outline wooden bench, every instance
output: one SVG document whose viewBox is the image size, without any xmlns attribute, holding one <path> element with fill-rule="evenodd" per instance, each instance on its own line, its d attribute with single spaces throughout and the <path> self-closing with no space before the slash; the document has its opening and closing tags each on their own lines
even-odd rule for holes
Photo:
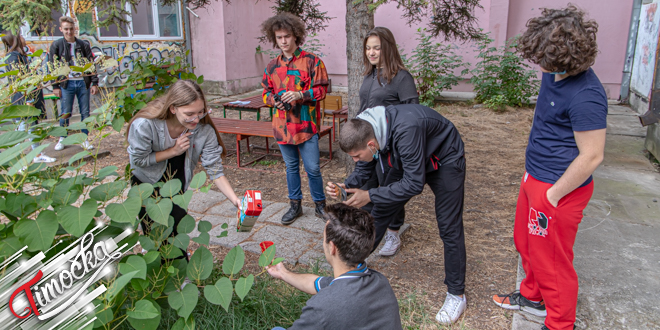
<svg viewBox="0 0 660 330">
<path fill-rule="evenodd" d="M 249 137 L 254 136 L 266 137 L 266 154 L 244 165 L 247 166 L 258 161 L 268 155 L 275 155 L 270 153 L 269 143 L 268 138 L 274 138 L 273 130 L 271 122 L 252 121 L 246 120 L 247 121 L 233 119 L 219 118 L 212 118 L 213 121 L 219 133 L 234 134 L 236 135 L 236 147 L 237 163 L 238 167 L 241 167 L 240 151 L 240 141 L 244 139 L 247 141 L 247 149 L 249 153 L 250 151 Z M 326 162 L 321 165 L 321 168 L 332 160 L 332 126 L 321 126 L 319 137 L 320 138 L 328 134 L 329 138 L 329 157 Z"/>
<path fill-rule="evenodd" d="M 239 119 L 242 119 L 242 111 L 255 112 L 257 113 L 257 121 L 260 121 L 260 112 L 261 108 L 269 108 L 270 112 L 270 117 L 272 121 L 273 113 L 273 108 L 265 104 L 261 95 L 258 95 L 236 101 L 251 102 L 245 105 L 237 104 L 232 104 L 232 102 L 229 102 L 222 104 L 223 110 L 223 117 L 226 118 L 226 110 L 235 110 L 239 111 Z"/>
</svg>

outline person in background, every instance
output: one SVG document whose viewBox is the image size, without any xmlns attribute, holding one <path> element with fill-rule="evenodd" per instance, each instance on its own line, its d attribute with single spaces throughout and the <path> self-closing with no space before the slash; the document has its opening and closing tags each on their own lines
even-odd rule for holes
<svg viewBox="0 0 660 330">
<path fill-rule="evenodd" d="M 378 272 L 366 267 L 365 260 L 371 252 L 375 236 L 374 219 L 365 211 L 339 203 L 326 206 L 324 219 L 327 221 L 323 232 L 323 248 L 326 259 L 333 271 L 333 276 L 322 277 L 314 274 L 302 274 L 291 272 L 282 263 L 266 268 L 270 275 L 285 282 L 302 291 L 313 295 L 307 302 L 300 317 L 289 329 L 402 329 L 397 299 L 386 277 Z M 280 330 L 284 328 L 278 327 L 272 330 Z"/>
<path fill-rule="evenodd" d="M 521 258 L 526 277 L 521 283 L 519 291 L 493 296 L 494 303 L 504 308 L 523 311 L 539 316 L 545 316 L 545 323 L 540 329 L 563 330 L 574 329 L 578 292 L 578 277 L 573 265 L 573 249 L 579 224 L 594 189 L 592 174 L 603 160 L 606 135 L 608 104 L 605 90 L 592 68 L 598 52 L 596 37 L 598 25 L 595 21 L 585 19 L 585 13 L 573 5 L 560 9 L 543 9 L 540 16 L 527 21 L 527 29 L 519 40 L 518 49 L 524 58 L 540 66 L 542 79 L 526 153 L 525 172 L 523 176 L 516 208 L 514 231 L 514 242 Z"/>
<path fill-rule="evenodd" d="M 364 79 L 359 91 L 360 107 L 358 114 L 369 108 L 400 104 L 419 104 L 419 99 L 414 79 L 406 69 L 400 55 L 392 32 L 387 27 L 376 27 L 368 33 L 363 42 Z M 404 223 L 405 213 L 405 206 L 393 212 L 391 221 L 384 239 L 385 243 L 379 252 L 380 256 L 394 256 L 400 248 L 399 230 Z M 383 168 L 377 167 L 376 172 L 360 190 L 367 190 L 378 187 L 378 176 L 385 177 L 391 169 L 388 164 L 384 164 Z M 370 212 L 373 207 L 372 202 L 363 207 Z"/>
<path fill-rule="evenodd" d="M 58 77 L 58 82 L 53 85 L 53 92 L 56 96 L 61 98 L 61 103 L 62 113 L 59 120 L 60 126 L 64 127 L 68 126 L 73 107 L 73 102 L 77 98 L 82 122 L 90 115 L 90 94 L 95 95 L 98 91 L 98 79 L 97 75 L 84 75 L 80 72 L 71 71 L 67 77 Z M 83 59 L 91 63 L 94 61 L 94 55 L 91 50 L 90 44 L 86 41 L 76 38 L 76 34 L 75 21 L 71 17 L 63 16 L 59 18 L 60 25 L 59 29 L 63 33 L 64 37 L 53 42 L 50 48 L 49 57 L 51 62 L 62 62 L 69 66 L 80 65 Z M 65 137 L 60 138 L 54 149 L 59 151 L 64 149 L 62 142 Z M 86 140 L 81 144 L 84 149 L 89 150 L 94 147 Z M 85 129 L 80 130 L 88 135 L 89 131 Z"/>
<path fill-rule="evenodd" d="M 178 178 L 182 183 L 181 194 L 187 190 L 192 179 L 194 170 L 200 160 L 209 177 L 219 189 L 235 206 L 239 207 L 240 201 L 223 172 L 222 157 L 225 153 L 223 141 L 208 114 L 209 110 L 205 97 L 198 84 L 190 80 L 179 80 L 168 89 L 167 94 L 150 102 L 134 116 L 128 124 L 127 132 L 128 152 L 132 171 L 131 184 L 151 183 L 162 182 Z M 174 204 L 170 214 L 174 219 L 174 229 L 171 236 L 177 236 L 177 225 L 187 213 L 184 209 Z M 149 218 L 143 206 L 139 214 L 145 234 L 149 233 L 153 221 Z M 186 250 L 182 253 L 186 257 Z"/>
<path fill-rule="evenodd" d="M 29 62 L 27 55 L 25 52 L 26 45 L 23 37 L 19 35 L 14 35 L 9 31 L 5 31 L 2 40 L 7 58 L 5 61 L 7 71 L 18 70 L 25 73 L 28 70 Z M 41 110 L 43 115 L 45 112 L 45 106 L 43 100 L 43 94 L 41 89 L 27 94 L 19 93 L 12 94 L 12 104 L 17 105 L 27 104 L 35 107 Z M 27 123 L 28 118 L 14 120 L 18 124 L 17 131 L 23 131 L 28 130 L 28 132 L 32 132 L 34 128 L 26 127 L 38 124 L 38 121 Z M 47 156 L 42 152 L 32 160 L 36 163 L 44 162 L 47 163 L 56 162 L 55 158 Z M 37 148 L 41 143 L 32 143 L 32 149 Z M 9 76 L 9 79 L 14 79 L 14 76 Z"/>
<path fill-rule="evenodd" d="M 299 160 L 301 157 L 308 177 L 310 190 L 315 206 L 315 213 L 320 219 L 323 215 L 325 204 L 325 195 L 323 189 L 323 180 L 320 169 L 320 156 L 318 142 L 318 129 L 320 125 L 320 115 L 317 102 L 325 98 L 329 82 L 327 72 L 323 61 L 315 55 L 302 50 L 299 46 L 303 44 L 306 33 L 305 26 L 301 19 L 291 13 L 281 13 L 266 20 L 262 25 L 262 32 L 275 47 L 283 52 L 267 65 L 262 80 L 264 103 L 277 108 L 272 119 L 272 127 L 286 166 L 286 175 L 290 208 L 282 217 L 282 224 L 289 225 L 302 215 L 302 196 Z"/>
</svg>

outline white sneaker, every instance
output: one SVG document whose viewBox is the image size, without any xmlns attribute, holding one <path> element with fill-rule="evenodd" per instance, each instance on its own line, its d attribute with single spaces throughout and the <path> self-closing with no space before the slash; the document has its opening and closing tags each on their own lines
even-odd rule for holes
<svg viewBox="0 0 660 330">
<path fill-rule="evenodd" d="M 450 324 L 456 322 L 465 310 L 466 308 L 466 301 L 465 294 L 463 298 L 452 294 L 447 293 L 443 306 L 437 314 L 435 320 L 442 324 Z"/>
<path fill-rule="evenodd" d="M 58 142 L 54 148 L 54 150 L 59 151 L 63 150 L 64 148 L 64 144 L 63 146 L 62 142 L 64 139 L 64 137 L 60 137 Z"/>
<path fill-rule="evenodd" d="M 56 161 L 56 158 L 50 157 L 43 154 L 38 155 L 40 156 L 34 158 L 33 162 L 36 163 L 51 163 Z"/>
<path fill-rule="evenodd" d="M 85 140 L 82 145 L 83 149 L 88 150 L 90 150 L 94 148 L 94 146 L 90 143 L 88 142 L 90 141 Z"/>
<path fill-rule="evenodd" d="M 385 238 L 385 242 L 383 248 L 379 251 L 379 255 L 384 256 L 391 256 L 395 255 L 398 250 L 400 246 L 400 239 L 397 232 L 396 234 L 388 230 Z"/>
</svg>

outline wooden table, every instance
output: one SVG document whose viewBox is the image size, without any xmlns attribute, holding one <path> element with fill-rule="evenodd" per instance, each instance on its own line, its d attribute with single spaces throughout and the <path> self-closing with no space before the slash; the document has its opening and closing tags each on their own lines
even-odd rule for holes
<svg viewBox="0 0 660 330">
<path fill-rule="evenodd" d="M 261 95 L 257 95 L 245 99 L 237 100 L 240 101 L 248 101 L 251 103 L 243 105 L 237 104 L 233 104 L 229 102 L 222 104 L 223 108 L 223 117 L 226 118 L 226 110 L 239 110 L 239 119 L 242 119 L 242 111 L 255 112 L 257 113 L 257 121 L 260 121 L 260 112 L 261 108 L 269 108 L 271 120 L 272 120 L 273 108 L 265 104 Z"/>
<path fill-rule="evenodd" d="M 240 141 L 244 139 L 247 141 L 247 149 L 249 153 L 250 151 L 249 137 L 254 136 L 266 137 L 266 154 L 244 165 L 247 166 L 263 158 L 268 155 L 275 155 L 270 153 L 268 138 L 274 138 L 272 122 L 249 121 L 221 118 L 212 118 L 213 121 L 219 133 L 234 134 L 236 135 L 236 147 L 237 163 L 238 167 L 241 167 L 240 153 Z M 320 138 L 328 134 L 329 138 L 329 158 L 322 166 L 326 165 L 330 161 L 332 160 L 332 126 L 322 126 L 318 137 Z"/>
</svg>

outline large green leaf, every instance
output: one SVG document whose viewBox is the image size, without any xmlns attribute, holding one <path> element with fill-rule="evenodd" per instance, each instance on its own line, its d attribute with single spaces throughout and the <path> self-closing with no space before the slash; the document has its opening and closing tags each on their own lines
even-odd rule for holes
<svg viewBox="0 0 660 330">
<path fill-rule="evenodd" d="M 181 220 L 177 226 L 177 232 L 179 233 L 183 233 L 187 234 L 192 232 L 194 229 L 196 224 L 195 219 L 191 216 L 187 214 L 181 219 Z"/>
<path fill-rule="evenodd" d="M 191 200 L 193 195 L 193 191 L 192 190 L 188 190 L 183 194 L 177 195 L 172 198 L 173 202 L 183 209 L 186 210 L 188 209 L 188 206 Z"/>
<path fill-rule="evenodd" d="M 56 137 L 67 136 L 68 133 L 65 127 L 61 127 L 57 126 L 58 127 L 50 127 L 48 130 L 48 135 Z"/>
<path fill-rule="evenodd" d="M 183 256 L 183 252 L 178 248 L 173 245 L 169 244 L 161 246 L 161 251 L 165 259 L 174 259 Z"/>
<path fill-rule="evenodd" d="M 139 271 L 135 271 L 128 273 L 117 278 L 112 283 L 106 292 L 105 295 L 107 301 L 112 301 L 122 290 L 130 281 L 133 277 Z"/>
<path fill-rule="evenodd" d="M 128 195 L 129 198 L 134 197 L 138 197 L 142 201 L 144 201 L 151 196 L 154 190 L 154 186 L 148 183 L 141 183 L 143 184 L 133 186 L 129 192 Z"/>
<path fill-rule="evenodd" d="M 69 158 L 68 163 L 70 165 L 71 165 L 77 161 L 91 155 L 91 154 L 89 151 L 85 150 L 82 151 L 77 153 Z"/>
<path fill-rule="evenodd" d="M 67 232 L 72 235 L 78 237 L 82 236 L 85 232 L 85 230 L 95 215 L 97 210 L 97 205 L 96 201 L 89 199 L 84 202 L 79 208 L 74 206 L 68 205 L 61 208 L 57 214 L 58 221 Z"/>
<path fill-rule="evenodd" d="M 104 202 L 115 197 L 120 195 L 123 190 L 126 186 L 126 181 L 116 181 L 102 184 L 92 189 L 89 194 L 89 197 L 98 201 Z"/>
<path fill-rule="evenodd" d="M 146 209 L 148 214 L 151 219 L 156 222 L 166 226 L 168 225 L 168 219 L 170 214 L 172 210 L 173 205 L 171 200 L 167 198 L 163 198 L 156 204 L 147 204 Z"/>
<path fill-rule="evenodd" d="M 141 247 L 149 251 L 155 250 L 155 245 L 154 241 L 148 236 L 143 236 L 142 234 L 139 238 L 139 240 Z"/>
<path fill-rule="evenodd" d="M 29 138 L 34 138 L 36 136 L 23 131 L 12 131 L 4 133 L 0 136 L 0 148 L 3 148 L 16 145 L 16 144 L 24 141 Z"/>
<path fill-rule="evenodd" d="M 198 237 L 194 237 L 192 240 L 197 243 L 201 245 L 208 245 L 210 241 L 210 235 L 206 232 L 202 232 Z"/>
<path fill-rule="evenodd" d="M 260 255 L 258 263 L 260 267 L 265 267 L 269 265 L 270 265 L 274 258 L 276 253 L 276 249 L 275 245 L 272 245 L 269 247 Z"/>
<path fill-rule="evenodd" d="M 141 256 L 133 255 L 128 257 L 127 262 L 119 264 L 119 271 L 123 274 L 127 274 L 136 271 L 138 272 L 132 277 L 135 278 L 146 279 L 147 271 L 147 266 L 145 260 Z"/>
<path fill-rule="evenodd" d="M 66 180 L 59 184 L 54 187 L 53 192 L 52 198 L 54 207 L 62 205 L 68 205 L 76 201 L 82 193 L 83 190 L 82 185 L 78 184 L 74 185 L 72 180 Z"/>
<path fill-rule="evenodd" d="M 0 115 L 0 119 L 15 118 L 31 117 L 35 117 L 41 115 L 41 110 L 38 109 L 32 106 L 26 105 L 12 105 L 3 109 L 2 113 Z"/>
<path fill-rule="evenodd" d="M 201 231 L 199 232 L 204 233 L 210 231 L 212 228 L 212 224 L 208 221 L 203 220 L 198 223 L 198 231 Z"/>
<path fill-rule="evenodd" d="M 245 254 L 243 250 L 240 246 L 236 246 L 229 251 L 229 252 L 225 257 L 222 266 L 223 273 L 227 275 L 236 274 L 241 270 L 244 265 L 245 259 Z"/>
<path fill-rule="evenodd" d="M 178 319 L 172 327 L 171 330 L 195 330 L 195 320 L 194 316 L 190 316 L 188 319 L 180 318 Z"/>
<path fill-rule="evenodd" d="M 168 240 L 170 243 L 179 248 L 185 250 L 187 250 L 190 241 L 190 237 L 187 234 L 183 233 L 179 233 L 178 235 L 174 237 L 170 237 Z"/>
<path fill-rule="evenodd" d="M 80 144 L 87 140 L 87 135 L 83 133 L 76 133 L 65 138 L 61 143 L 65 145 L 69 145 Z"/>
<path fill-rule="evenodd" d="M 151 301 L 147 300 L 140 300 L 135 303 L 135 308 L 131 311 L 126 312 L 126 315 L 130 318 L 143 320 L 141 319 L 153 319 L 160 316 L 160 314 L 156 308 Z"/>
<path fill-rule="evenodd" d="M 199 281 L 208 278 L 211 274 L 213 267 L 213 255 L 207 248 L 203 247 L 199 247 L 194 253 L 190 259 L 187 269 L 187 275 L 190 280 Z"/>
<path fill-rule="evenodd" d="M 105 210 L 106 214 L 114 221 L 122 223 L 130 223 L 134 225 L 137 219 L 137 217 L 141 208 L 141 201 L 136 198 L 129 198 L 122 203 L 112 203 L 107 206 Z"/>
<path fill-rule="evenodd" d="M 244 297 L 245 297 L 252 287 L 254 283 L 254 276 L 255 275 L 251 274 L 246 278 L 242 277 L 237 280 L 235 287 L 235 291 L 238 297 L 243 301 Z"/>
<path fill-rule="evenodd" d="M 48 210 L 42 210 L 39 214 L 36 220 L 25 218 L 16 223 L 13 230 L 15 235 L 19 237 L 28 247 L 28 251 L 44 251 L 50 248 L 56 233 L 59 226 L 55 212 Z"/>
<path fill-rule="evenodd" d="M 7 175 L 12 176 L 16 174 L 20 171 L 29 166 L 33 162 L 34 158 L 42 152 L 49 144 L 44 144 L 32 150 L 26 155 L 20 159 L 15 163 L 11 166 L 7 172 Z"/>
<path fill-rule="evenodd" d="M 73 123 L 66 127 L 69 130 L 78 130 L 87 129 L 87 125 L 85 123 L 81 122 L 75 122 L 77 123 Z"/>
<path fill-rule="evenodd" d="M 197 286 L 191 284 L 187 284 L 181 291 L 176 291 L 172 293 L 168 297 L 168 302 L 171 307 L 177 311 L 178 315 L 184 318 L 188 318 L 192 312 L 196 305 L 198 301 L 198 292 Z"/>
<path fill-rule="evenodd" d="M 192 179 L 189 186 L 193 189 L 198 189 L 202 186 L 203 186 L 206 181 L 207 177 L 207 175 L 204 171 L 200 171 L 202 172 L 197 173 Z"/>
<path fill-rule="evenodd" d="M 14 159 L 19 156 L 22 155 L 23 151 L 28 148 L 31 144 L 31 142 L 24 142 L 20 144 L 19 144 L 7 149 L 0 152 L 0 165 L 3 165 Z"/>
<path fill-rule="evenodd" d="M 125 123 L 125 119 L 122 117 L 117 117 L 112 120 L 112 126 L 115 131 L 120 132 L 123 127 Z"/>
<path fill-rule="evenodd" d="M 118 176 L 116 175 L 118 175 L 116 171 L 117 170 L 118 170 L 117 166 L 108 166 L 101 169 L 99 170 L 95 178 L 97 180 L 102 180 L 106 177 L 112 175 Z"/>
<path fill-rule="evenodd" d="M 172 179 L 168 181 L 167 181 L 160 190 L 160 195 L 164 197 L 171 197 L 179 193 L 181 189 L 181 181 L 178 179 Z"/>
<path fill-rule="evenodd" d="M 127 312 L 127 319 L 133 328 L 143 330 L 153 330 L 157 329 L 160 323 L 161 317 L 161 312 L 160 308 L 156 303 L 146 299 L 138 301 L 135 305 L 135 310 Z M 155 313 L 155 317 L 148 318 L 146 317 L 154 315 Z"/>
<path fill-rule="evenodd" d="M 22 248 L 24 244 L 20 242 L 19 238 L 15 236 L 10 236 L 12 237 L 3 238 L 0 242 L 0 256 L 2 256 L 7 257 L 12 255 Z"/>
<path fill-rule="evenodd" d="M 231 280 L 225 277 L 221 277 L 214 285 L 209 285 L 205 286 L 204 291 L 204 295 L 207 300 L 213 304 L 220 305 L 227 311 L 232 298 L 233 290 Z"/>
</svg>

